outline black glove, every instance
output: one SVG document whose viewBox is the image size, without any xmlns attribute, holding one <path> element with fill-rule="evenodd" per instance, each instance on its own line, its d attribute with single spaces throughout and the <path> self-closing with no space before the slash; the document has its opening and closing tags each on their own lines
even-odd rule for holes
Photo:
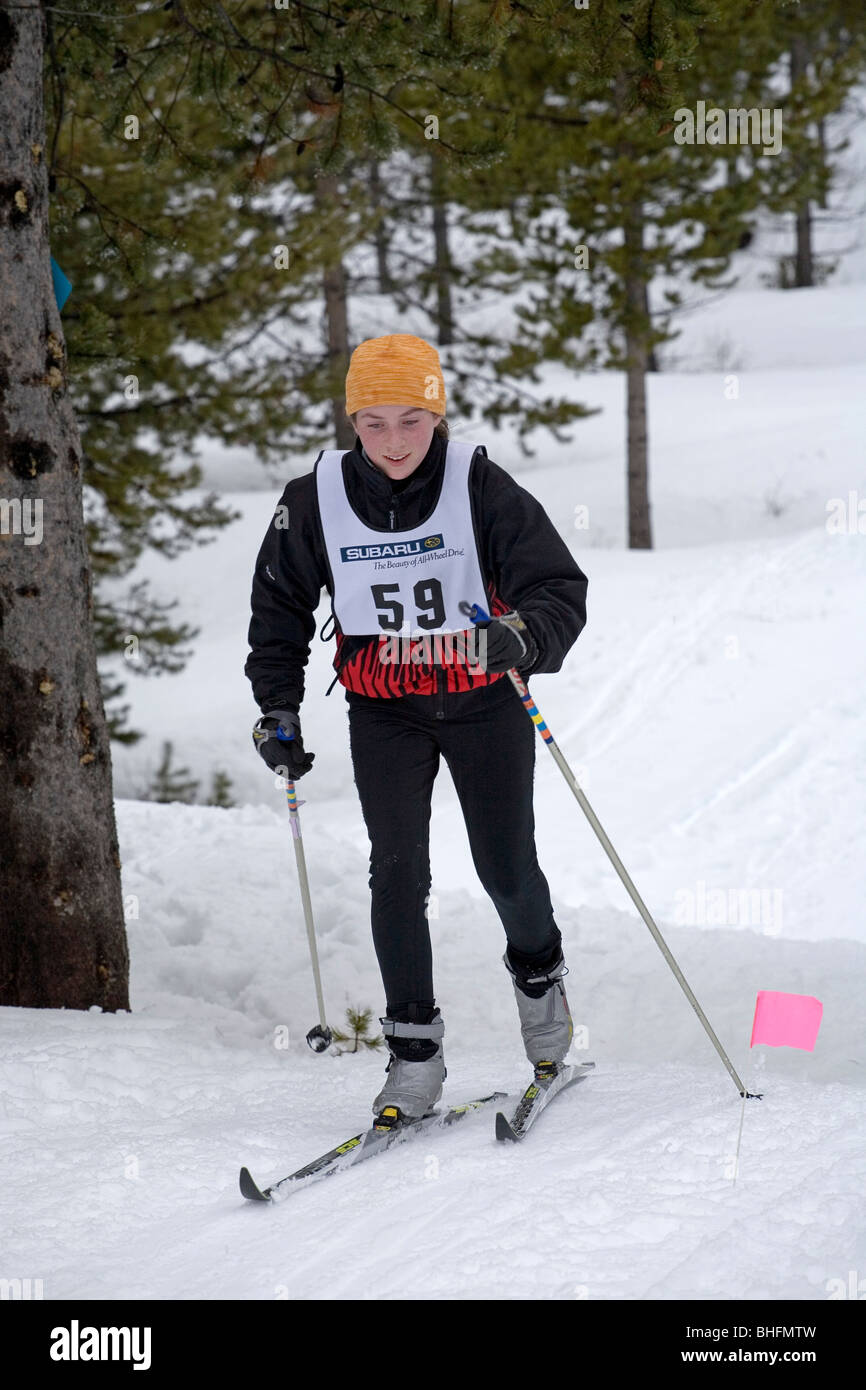
<svg viewBox="0 0 866 1390">
<path fill-rule="evenodd" d="M 270 710 L 258 720 L 253 731 L 253 741 L 260 755 L 271 770 L 293 781 L 298 779 L 311 769 L 316 754 L 304 751 L 299 715 L 295 710 Z M 287 737 L 279 738 L 278 730 L 282 731 Z"/>
<path fill-rule="evenodd" d="M 537 645 L 526 623 L 515 610 L 475 625 L 486 633 L 486 639 L 478 639 L 479 665 L 489 673 L 501 673 L 513 668 L 522 669 L 533 665 L 539 654 Z"/>
</svg>

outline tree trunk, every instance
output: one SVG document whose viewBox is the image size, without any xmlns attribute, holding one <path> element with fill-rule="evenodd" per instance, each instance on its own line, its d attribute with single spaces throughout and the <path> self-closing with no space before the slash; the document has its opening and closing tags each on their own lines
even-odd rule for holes
<svg viewBox="0 0 866 1390">
<path fill-rule="evenodd" d="M 91 579 L 82 505 L 82 450 L 69 397 L 65 343 L 51 278 L 43 98 L 44 10 L 37 5 L 0 11 L 0 523 L 0 1006 L 128 1009 L 128 959 L 113 801 L 109 740 L 98 679 L 92 623 Z"/>
<path fill-rule="evenodd" d="M 827 150 L 826 119 L 823 117 L 816 121 L 816 127 L 819 149 L 820 147 L 822 163 L 826 163 L 828 157 Z M 821 195 L 818 201 L 818 205 L 822 211 L 826 211 L 828 206 L 826 190 Z"/>
<path fill-rule="evenodd" d="M 660 371 L 655 346 L 647 349 L 646 368 L 647 372 L 656 373 Z M 651 322 L 649 302 L 648 287 L 646 281 L 642 281 L 642 307 L 648 323 Z"/>
<path fill-rule="evenodd" d="M 812 238 L 812 221 L 810 200 L 806 198 L 799 202 L 796 209 L 796 242 L 794 287 L 811 287 L 814 283 L 814 272 Z M 790 76 L 792 86 L 806 74 L 809 58 L 808 44 L 804 36 L 796 36 L 791 40 L 790 59 Z"/>
<path fill-rule="evenodd" d="M 452 264 L 450 258 L 448 239 L 447 206 L 443 188 L 442 172 L 437 155 L 431 151 L 430 161 L 431 175 L 431 194 L 434 248 L 434 263 L 436 294 L 437 341 L 439 346 L 451 345 L 454 341 L 454 329 L 452 287 Z"/>
<path fill-rule="evenodd" d="M 349 347 L 347 288 L 345 268 L 342 258 L 338 257 L 334 262 L 326 265 L 323 271 L 323 282 L 327 343 L 327 359 L 329 372 L 334 377 L 335 393 L 331 400 L 331 410 L 337 449 L 351 449 L 355 441 L 355 432 L 345 413 L 344 379 L 348 369 L 350 356 Z M 336 175 L 327 175 L 317 179 L 317 199 L 325 217 L 337 216 L 338 184 Z"/>
<path fill-rule="evenodd" d="M 807 199 L 798 204 L 796 212 L 796 247 L 795 270 L 795 287 L 811 287 L 814 283 L 814 271 L 812 241 L 812 223 L 810 201 Z"/>
<path fill-rule="evenodd" d="M 640 202 L 627 204 L 624 230 L 627 264 L 625 276 L 625 295 L 627 310 L 625 323 L 627 400 L 627 461 L 629 536 L 629 549 L 652 549 L 648 472 L 648 446 L 646 380 L 648 361 L 646 338 L 647 289 L 643 261 L 643 217 Z"/>
<path fill-rule="evenodd" d="M 374 243 L 376 255 L 378 289 L 380 294 L 386 295 L 392 293 L 393 285 L 388 264 L 389 237 L 386 228 L 385 217 L 376 223 L 374 234 Z M 369 166 L 369 184 L 372 202 L 377 208 L 383 205 L 382 189 L 379 173 L 379 165 L 377 159 L 371 159 Z"/>
<path fill-rule="evenodd" d="M 625 196 L 622 214 L 624 234 L 625 264 L 623 287 L 625 304 L 622 323 L 626 355 L 627 480 L 629 549 L 652 549 L 652 540 L 649 497 L 646 380 L 648 364 L 647 335 L 649 329 L 647 272 L 644 260 L 644 215 L 639 195 Z M 619 153 L 628 161 L 634 160 L 634 150 L 628 138 L 628 80 L 623 72 L 617 72 L 613 82 L 613 95 L 622 133 L 619 142 Z"/>
</svg>

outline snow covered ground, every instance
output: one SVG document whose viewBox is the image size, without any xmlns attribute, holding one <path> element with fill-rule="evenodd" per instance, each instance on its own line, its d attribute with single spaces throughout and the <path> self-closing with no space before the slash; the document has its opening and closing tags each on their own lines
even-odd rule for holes
<svg viewBox="0 0 866 1390">
<path fill-rule="evenodd" d="M 142 571 L 203 630 L 183 675 L 128 686 L 143 745 L 116 751 L 115 778 L 132 966 L 130 1015 L 0 1009 L 0 1278 L 42 1278 L 46 1299 L 828 1299 L 834 1280 L 866 1279 L 863 983 L 866 979 L 866 641 L 866 283 L 862 279 L 787 295 L 748 287 L 689 315 L 676 371 L 650 379 L 654 552 L 628 553 L 625 542 L 622 378 L 592 375 L 569 384 L 577 399 L 605 407 L 564 446 L 540 442 L 536 459 L 523 459 L 509 435 L 460 427 L 541 499 L 590 578 L 588 625 L 559 674 L 532 681 L 538 704 L 743 1079 L 765 1099 L 746 1103 L 738 1180 L 732 1167 L 742 1106 L 734 1087 L 540 740 L 535 793 L 538 849 L 565 942 L 571 1007 L 597 1074 L 557 1102 L 521 1148 L 498 1146 L 487 1114 L 302 1192 L 277 1209 L 248 1207 L 236 1190 L 240 1163 L 272 1182 L 364 1126 L 385 1065 L 381 1054 L 314 1057 L 303 1040 L 317 1016 L 284 799 L 250 747 L 254 708 L 243 671 L 251 568 L 280 485 L 229 495 L 243 517 L 214 543 L 169 564 L 151 556 Z M 528 1080 L 498 920 L 475 877 L 455 794 L 444 766 L 434 792 L 431 844 L 436 992 L 446 1023 L 447 1103 L 502 1089 L 515 1095 Z M 339 1024 L 346 1005 L 384 1006 L 369 930 L 368 845 L 352 778 L 345 704 L 339 685 L 326 700 L 334 643 L 314 642 L 303 714 L 306 745 L 318 754 L 301 813 L 329 1018 Z M 825 1004 L 816 1052 L 747 1047 L 758 989 L 814 994 Z M 232 776 L 235 809 L 142 802 L 164 738 L 206 786 L 216 765 Z M 291 459 L 286 476 L 313 464 Z"/>
<path fill-rule="evenodd" d="M 742 928 L 695 929 L 662 921 L 665 936 L 746 1082 L 765 1099 L 747 1102 L 737 1183 L 731 1180 L 742 1103 L 640 920 L 620 908 L 566 906 L 553 888 L 571 967 L 569 998 L 598 1074 L 556 1103 L 521 1149 L 499 1146 L 485 1114 L 294 1196 L 278 1209 L 250 1208 L 237 1196 L 237 1168 L 244 1161 L 264 1180 L 274 1180 L 361 1128 L 384 1066 L 379 1055 L 313 1056 L 303 1038 L 317 1017 L 285 825 L 277 810 L 149 806 L 120 803 L 125 890 L 132 896 L 133 1014 L 2 1010 L 4 1274 L 43 1278 L 46 1298 L 628 1298 L 827 1298 L 831 1281 L 863 1268 L 863 943 L 839 938 L 810 943 Z M 509 984 L 500 964 L 499 926 L 483 900 L 455 888 L 442 892 L 434 927 L 439 995 L 447 1025 L 447 1100 L 458 1101 L 498 1088 L 515 1094 L 527 1077 Z M 378 978 L 368 935 L 364 857 L 335 823 L 306 834 L 329 1011 L 378 1000 Z M 756 989 L 815 993 L 826 1008 L 815 1054 L 747 1048 Z"/>
</svg>

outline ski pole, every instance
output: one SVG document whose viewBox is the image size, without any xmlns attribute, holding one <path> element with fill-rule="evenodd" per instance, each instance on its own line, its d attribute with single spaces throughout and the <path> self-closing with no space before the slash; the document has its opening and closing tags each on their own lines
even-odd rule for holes
<svg viewBox="0 0 866 1390">
<path fill-rule="evenodd" d="M 296 859 L 316 992 L 319 1015 L 319 1023 L 306 1034 L 306 1041 L 313 1050 L 320 1053 L 325 1051 L 333 1041 L 331 1030 L 327 1026 L 309 888 L 298 809 L 304 802 L 297 799 L 294 781 L 286 776 L 286 792 Z M 276 731 L 279 741 L 289 742 L 295 737 L 294 732 L 286 734 L 280 724 Z"/>
<path fill-rule="evenodd" d="M 569 765 L 555 741 L 518 671 L 513 667 L 507 673 L 527 712 L 554 758 L 618 875 L 668 963 L 677 980 L 743 1098 L 761 1098 L 757 1094 L 748 1092 L 744 1086 L 648 910 L 577 781 Z M 479 605 L 470 604 L 464 600 L 459 604 L 460 610 L 475 623 L 489 621 L 489 617 Z M 519 631 L 520 621 L 516 625 Z"/>
</svg>

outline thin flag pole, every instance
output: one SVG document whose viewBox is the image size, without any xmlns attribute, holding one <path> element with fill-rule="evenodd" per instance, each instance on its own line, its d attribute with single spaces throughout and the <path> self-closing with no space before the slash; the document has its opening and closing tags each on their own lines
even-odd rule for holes
<svg viewBox="0 0 866 1390">
<path fill-rule="evenodd" d="M 740 1120 L 737 1143 L 734 1166 L 733 1183 L 732 1185 L 736 1185 L 739 1163 L 739 1158 L 744 1118 L 746 1094 L 744 1094 L 742 1101 Z"/>
</svg>

